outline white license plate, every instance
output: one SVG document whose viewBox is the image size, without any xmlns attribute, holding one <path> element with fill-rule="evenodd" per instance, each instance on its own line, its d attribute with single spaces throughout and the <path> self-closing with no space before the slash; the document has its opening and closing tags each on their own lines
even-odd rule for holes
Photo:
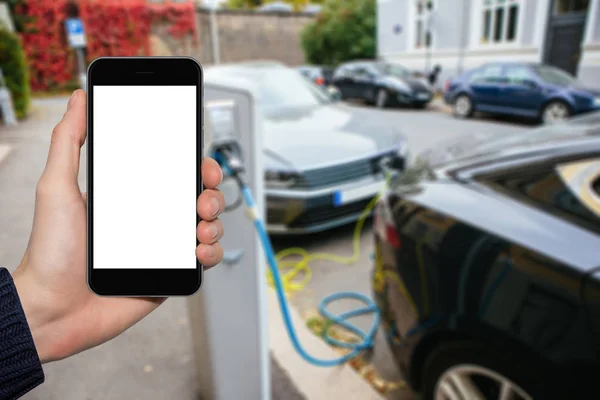
<svg viewBox="0 0 600 400">
<path fill-rule="evenodd" d="M 421 93 L 417 94 L 417 99 L 422 100 L 429 100 L 430 97 L 429 94 L 425 93 Z"/>
<path fill-rule="evenodd" d="M 333 198 L 333 205 L 337 207 L 348 203 L 364 199 L 369 197 L 373 197 L 379 193 L 383 189 L 384 184 L 380 182 L 376 182 L 371 184 L 351 189 L 338 191 L 335 192 Z"/>
</svg>

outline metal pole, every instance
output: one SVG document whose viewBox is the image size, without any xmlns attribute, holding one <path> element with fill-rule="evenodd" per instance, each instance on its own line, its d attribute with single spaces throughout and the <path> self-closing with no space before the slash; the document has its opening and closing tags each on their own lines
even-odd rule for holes
<svg viewBox="0 0 600 400">
<path fill-rule="evenodd" d="M 216 7 L 212 7 L 210 13 L 211 40 L 213 53 L 213 64 L 220 64 L 220 47 L 218 31 L 218 25 L 216 11 Z"/>
<path fill-rule="evenodd" d="M 77 48 L 76 50 L 77 62 L 77 68 L 80 82 L 81 88 L 85 90 L 86 86 L 86 69 L 84 53 L 82 48 Z"/>
<path fill-rule="evenodd" d="M 459 50 L 457 64 L 457 74 L 459 75 L 463 73 L 464 69 L 464 65 L 465 49 L 467 45 L 468 38 L 467 37 L 468 17 L 468 13 L 470 9 L 470 0 L 464 0 L 463 3 L 461 19 L 461 34 Z"/>
</svg>

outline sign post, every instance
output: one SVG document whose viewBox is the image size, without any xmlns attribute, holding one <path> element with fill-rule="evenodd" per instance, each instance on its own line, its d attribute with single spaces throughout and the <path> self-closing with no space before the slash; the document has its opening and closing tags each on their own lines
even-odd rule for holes
<svg viewBox="0 0 600 400">
<path fill-rule="evenodd" d="M 75 49 L 77 60 L 77 68 L 81 86 L 85 91 L 86 83 L 86 65 L 84 53 L 84 49 L 86 46 L 86 39 L 83 24 L 80 18 L 68 18 L 65 22 L 67 37 L 69 45 L 71 48 Z"/>
</svg>

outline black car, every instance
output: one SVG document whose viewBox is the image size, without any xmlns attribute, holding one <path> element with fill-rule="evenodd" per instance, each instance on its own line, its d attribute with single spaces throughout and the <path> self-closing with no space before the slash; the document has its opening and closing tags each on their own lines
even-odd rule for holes
<svg viewBox="0 0 600 400">
<path fill-rule="evenodd" d="M 392 352 L 411 386 L 427 399 L 599 399 L 597 380 L 600 376 L 600 113 L 593 113 L 565 122 L 499 138 L 488 134 L 473 135 L 427 152 L 419 157 L 378 203 L 375 213 L 375 262 L 373 287 Z"/>
<path fill-rule="evenodd" d="M 381 108 L 401 105 L 419 108 L 425 108 L 433 98 L 433 90 L 425 79 L 416 77 L 411 71 L 399 65 L 380 61 L 355 61 L 340 65 L 334 72 L 332 84 L 340 90 L 343 99 L 358 99 Z"/>
</svg>

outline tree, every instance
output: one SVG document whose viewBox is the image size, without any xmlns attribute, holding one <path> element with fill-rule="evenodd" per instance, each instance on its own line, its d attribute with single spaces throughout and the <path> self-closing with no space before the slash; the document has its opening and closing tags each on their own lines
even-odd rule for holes
<svg viewBox="0 0 600 400">
<path fill-rule="evenodd" d="M 10 32 L 0 23 L 0 69 L 2 69 L 6 84 L 11 94 L 17 118 L 23 118 L 27 116 L 30 104 L 30 90 L 28 70 L 24 52 L 19 39 L 17 35 Z"/>
<path fill-rule="evenodd" d="M 242 9 L 253 8 L 262 5 L 263 1 L 261 0 L 228 0 L 227 4 L 227 8 L 234 9 Z"/>
<path fill-rule="evenodd" d="M 342 62 L 357 59 L 371 59 L 376 57 L 376 0 L 347 0 L 341 1 L 329 0 L 324 3 L 323 9 L 314 22 L 309 24 L 303 29 L 301 38 L 306 60 L 311 64 L 335 66 Z"/>
</svg>

